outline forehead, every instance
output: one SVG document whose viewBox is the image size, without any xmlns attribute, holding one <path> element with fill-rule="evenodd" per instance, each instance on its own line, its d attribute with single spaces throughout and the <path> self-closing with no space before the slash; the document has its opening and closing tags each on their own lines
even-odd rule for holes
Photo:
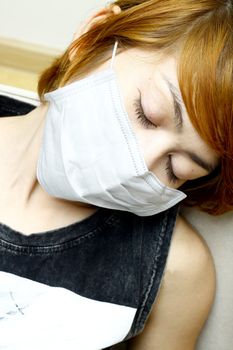
<svg viewBox="0 0 233 350">
<path fill-rule="evenodd" d="M 117 59 L 114 63 L 114 65 L 118 70 L 120 75 L 123 71 L 124 84 L 129 84 L 133 82 L 139 83 L 145 90 L 149 90 L 153 93 L 155 86 L 161 86 L 165 84 L 164 78 L 166 77 L 170 81 L 177 92 L 177 95 L 180 95 L 180 91 L 179 87 L 177 71 L 178 64 L 177 55 L 167 54 L 163 52 L 139 49 L 137 48 L 133 48 L 121 52 Z M 170 93 L 165 86 L 164 92 L 169 94 Z M 180 99 L 182 103 L 182 99 L 180 98 Z"/>
</svg>

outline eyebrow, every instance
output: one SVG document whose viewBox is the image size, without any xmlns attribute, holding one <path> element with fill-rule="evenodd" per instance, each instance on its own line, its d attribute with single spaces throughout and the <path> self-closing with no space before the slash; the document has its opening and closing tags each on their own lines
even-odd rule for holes
<svg viewBox="0 0 233 350">
<path fill-rule="evenodd" d="M 181 99 L 180 94 L 178 90 L 169 80 L 166 76 L 163 76 L 167 84 L 173 99 L 174 111 L 174 120 L 176 127 L 177 131 L 179 132 L 182 130 L 183 126 L 183 119 L 184 121 L 183 114 L 183 103 Z M 216 166 L 207 162 L 194 153 L 186 150 L 184 153 L 185 153 L 189 156 L 191 160 L 197 164 L 209 173 L 213 171 L 214 170 Z"/>
<path fill-rule="evenodd" d="M 194 153 L 190 151 L 186 151 L 183 153 L 186 153 L 191 159 L 192 160 L 202 168 L 206 170 L 209 174 L 210 173 L 216 168 L 216 165 L 212 164 L 209 163 L 205 161 L 197 155 Z"/>
</svg>

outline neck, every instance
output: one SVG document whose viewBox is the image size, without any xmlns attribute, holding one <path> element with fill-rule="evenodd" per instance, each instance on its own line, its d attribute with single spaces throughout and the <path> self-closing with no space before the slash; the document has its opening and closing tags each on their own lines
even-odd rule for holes
<svg viewBox="0 0 233 350">
<path fill-rule="evenodd" d="M 68 201 L 52 197 L 43 190 L 37 179 L 36 170 L 42 139 L 47 110 L 47 105 L 41 105 L 30 113 L 24 116 L 18 117 L 10 117 L 0 118 L 0 191 L 1 195 L 0 200 L 0 222 L 12 223 L 13 217 L 13 226 L 20 228 L 25 232 L 30 232 L 33 230 L 45 230 L 63 226 L 80 220 L 90 215 L 97 210 L 95 207 L 89 206 L 78 202 Z M 38 222 L 38 216 L 43 219 Z"/>
<path fill-rule="evenodd" d="M 1 174 L 0 181 L 1 190 L 9 194 L 10 190 L 11 195 L 19 196 L 25 203 L 29 200 L 31 196 L 38 187 L 38 182 L 36 176 L 36 168 L 42 137 L 47 109 L 47 105 L 41 105 L 27 115 L 18 117 L 12 117 L 2 118 L 0 122 L 1 128 L 1 133 L 0 150 L 1 154 L 0 173 Z"/>
</svg>

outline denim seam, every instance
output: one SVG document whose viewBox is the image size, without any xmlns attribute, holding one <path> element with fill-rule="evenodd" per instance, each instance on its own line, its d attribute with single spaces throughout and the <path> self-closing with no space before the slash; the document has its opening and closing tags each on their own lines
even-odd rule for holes
<svg viewBox="0 0 233 350">
<path fill-rule="evenodd" d="M 119 218 L 112 216 L 111 217 L 107 219 L 101 227 L 97 227 L 94 231 L 89 232 L 79 237 L 74 238 L 69 241 L 51 246 L 36 246 L 38 247 L 33 246 L 19 245 L 9 242 L 3 239 L 0 239 L 0 246 L 6 250 L 13 252 L 14 252 L 18 255 L 43 255 L 53 253 L 60 253 L 67 250 L 71 249 L 81 244 L 85 241 L 92 238 L 102 231 L 109 225 L 115 224 L 119 222 Z"/>
<path fill-rule="evenodd" d="M 166 214 L 163 220 L 163 222 L 160 233 L 158 237 L 158 241 L 156 243 L 157 246 L 156 249 L 152 265 L 153 267 L 152 271 L 152 275 L 149 281 L 145 294 L 144 299 L 143 299 L 139 313 L 134 327 L 133 334 L 136 335 L 140 330 L 145 321 L 145 317 L 143 317 L 143 313 L 153 286 L 158 266 L 158 260 L 161 255 L 161 249 L 163 242 L 164 236 L 166 231 L 168 219 L 168 214 Z"/>
</svg>

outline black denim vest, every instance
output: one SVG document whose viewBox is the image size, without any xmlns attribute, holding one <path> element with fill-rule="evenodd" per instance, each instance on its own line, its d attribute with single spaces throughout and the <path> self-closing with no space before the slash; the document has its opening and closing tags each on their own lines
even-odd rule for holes
<svg viewBox="0 0 233 350">
<path fill-rule="evenodd" d="M 135 310 L 135 314 L 128 330 L 124 336 L 119 342 L 131 338 L 142 331 L 152 307 L 156 299 L 163 275 L 168 254 L 173 230 L 179 206 L 178 205 L 155 216 L 145 217 L 140 217 L 130 213 L 100 208 L 90 217 L 84 220 L 65 227 L 40 233 L 36 233 L 26 236 L 2 223 L 0 225 L 0 275 L 1 272 L 41 283 L 46 286 L 63 288 L 79 296 L 95 301 L 122 306 Z M 18 115 L 28 112 L 34 107 L 8 98 L 0 97 L 0 115 Z M 114 342 L 110 342 L 104 347 L 109 349 Z M 0 311 L 1 307 L 1 285 L 0 287 Z M 113 324 L 116 329 L 121 325 Z M 80 332 L 77 328 L 77 339 Z M 92 332 L 90 328 L 90 337 L 92 337 Z M 49 348 L 53 348 L 52 342 Z M 2 322 L 0 316 L 0 327 Z M 14 336 L 14 329 L 11 334 Z"/>
</svg>

